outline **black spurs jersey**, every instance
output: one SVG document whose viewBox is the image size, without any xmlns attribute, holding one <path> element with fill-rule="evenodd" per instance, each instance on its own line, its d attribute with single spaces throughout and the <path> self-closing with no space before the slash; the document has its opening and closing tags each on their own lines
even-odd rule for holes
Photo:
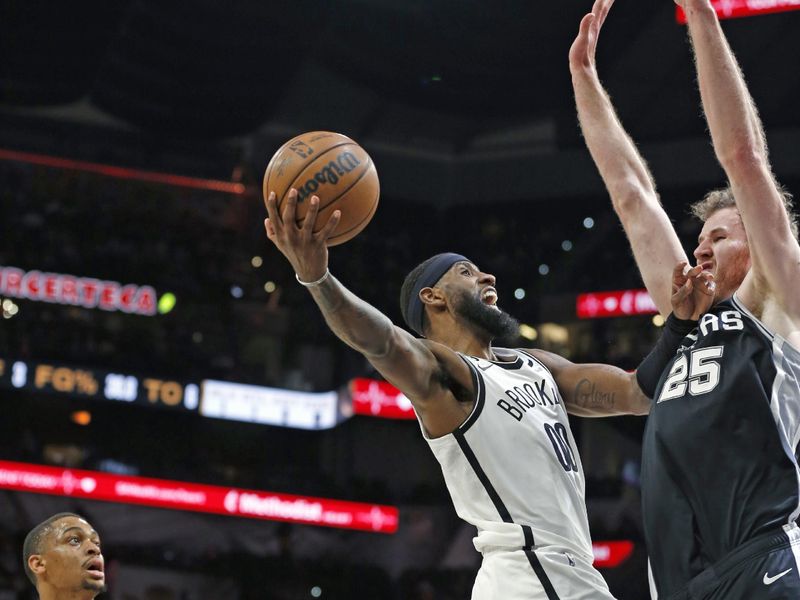
<svg viewBox="0 0 800 600">
<path fill-rule="evenodd" d="M 800 475 L 796 454 L 800 433 L 800 352 L 780 337 L 770 332 L 735 297 L 718 304 L 702 317 L 696 330 L 684 339 L 682 346 L 660 380 L 645 431 L 643 447 L 642 486 L 645 532 L 654 580 L 660 597 L 678 591 L 693 577 L 754 536 L 794 521 L 800 513 Z"/>
</svg>

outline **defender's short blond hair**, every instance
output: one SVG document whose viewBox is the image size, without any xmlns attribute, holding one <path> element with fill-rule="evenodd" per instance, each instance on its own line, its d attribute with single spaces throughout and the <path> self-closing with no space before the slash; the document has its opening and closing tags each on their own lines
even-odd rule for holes
<svg viewBox="0 0 800 600">
<path fill-rule="evenodd" d="M 696 202 L 690 206 L 691 213 L 703 223 L 713 214 L 722 209 L 732 207 L 736 208 L 736 202 L 730 186 L 714 190 L 710 192 L 701 200 Z M 778 190 L 782 197 L 785 209 L 790 222 L 791 231 L 795 239 L 798 239 L 798 225 L 797 216 L 794 211 L 794 202 L 791 194 L 779 185 Z"/>
</svg>

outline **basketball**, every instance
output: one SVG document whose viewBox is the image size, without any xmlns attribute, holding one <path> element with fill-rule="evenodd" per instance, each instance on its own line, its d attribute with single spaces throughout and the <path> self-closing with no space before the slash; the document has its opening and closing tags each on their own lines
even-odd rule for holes
<svg viewBox="0 0 800 600">
<path fill-rule="evenodd" d="M 269 162 L 263 179 L 263 192 L 265 200 L 271 192 L 275 192 L 279 212 L 292 187 L 298 190 L 296 219 L 299 226 L 304 221 L 309 205 L 310 198 L 315 194 L 320 199 L 318 216 L 314 231 L 319 231 L 327 222 L 331 214 L 337 209 L 341 211 L 341 219 L 327 242 L 328 247 L 346 242 L 363 230 L 374 215 L 378 204 L 380 188 L 378 176 L 374 163 L 364 149 L 347 136 L 332 132 L 316 131 L 302 134 L 291 139 L 280 147 Z"/>
</svg>

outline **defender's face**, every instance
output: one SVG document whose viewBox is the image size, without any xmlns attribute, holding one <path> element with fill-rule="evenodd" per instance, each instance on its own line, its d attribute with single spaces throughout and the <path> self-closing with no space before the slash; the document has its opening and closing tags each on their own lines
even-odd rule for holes
<svg viewBox="0 0 800 600">
<path fill-rule="evenodd" d="M 104 559 L 101 552 L 99 535 L 85 520 L 75 517 L 65 517 L 55 523 L 46 543 L 46 550 L 41 556 L 44 571 L 37 573 L 40 582 L 45 582 L 54 588 L 66 591 L 90 590 L 99 593 L 105 591 Z"/>
<path fill-rule="evenodd" d="M 751 266 L 749 248 L 746 233 L 738 211 L 734 206 L 715 211 L 706 221 L 698 239 L 698 245 L 694 253 L 698 265 L 714 275 L 716 286 L 715 303 L 730 297 L 742 283 Z"/>
</svg>

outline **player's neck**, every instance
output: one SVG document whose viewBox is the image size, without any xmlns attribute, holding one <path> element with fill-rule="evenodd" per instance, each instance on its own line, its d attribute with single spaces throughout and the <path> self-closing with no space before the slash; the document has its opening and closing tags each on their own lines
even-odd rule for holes
<svg viewBox="0 0 800 600">
<path fill-rule="evenodd" d="M 446 328 L 430 338 L 431 339 L 446 346 L 459 353 L 489 360 L 497 360 L 492 350 L 491 341 L 483 338 L 478 337 L 471 332 L 462 328 L 454 328 Z"/>
</svg>

